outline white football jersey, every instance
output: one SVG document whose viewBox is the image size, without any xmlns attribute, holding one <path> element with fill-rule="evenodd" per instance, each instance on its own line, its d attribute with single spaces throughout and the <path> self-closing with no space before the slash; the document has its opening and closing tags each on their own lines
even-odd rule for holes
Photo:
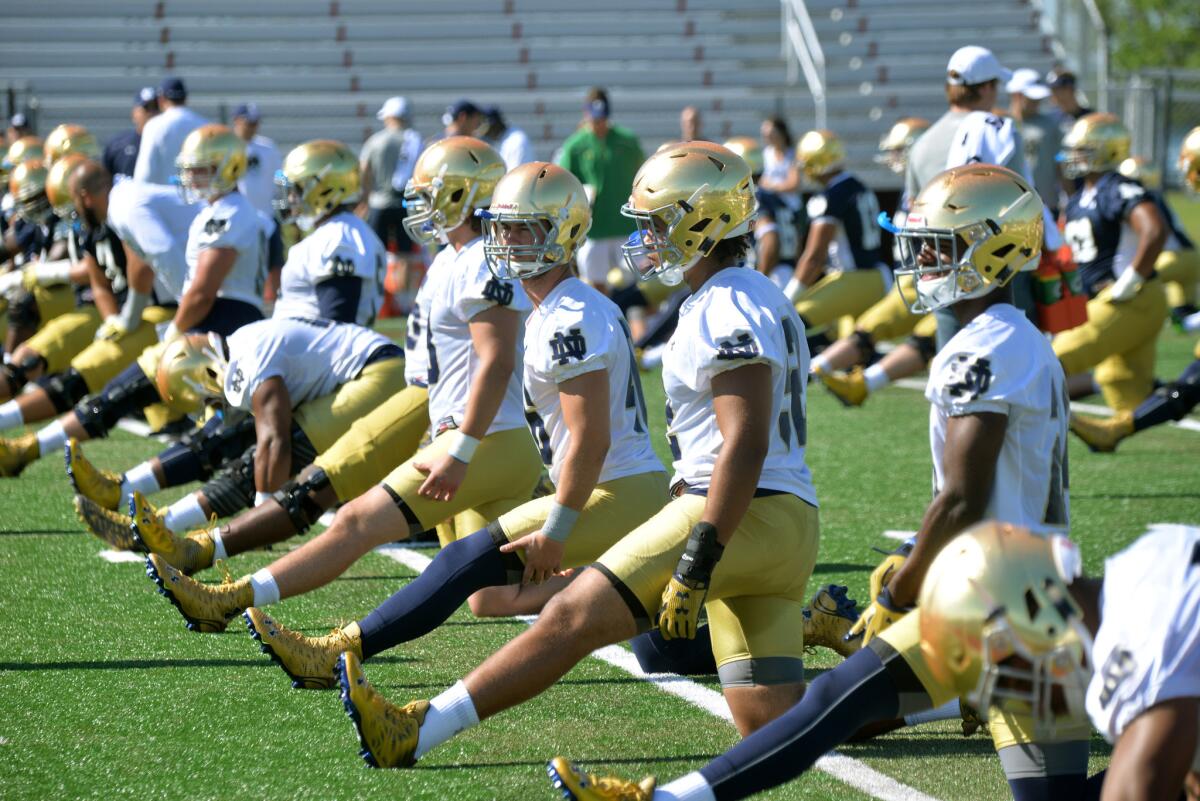
<svg viewBox="0 0 1200 801">
<path fill-rule="evenodd" d="M 357 216 L 343 211 L 329 219 L 290 249 L 281 273 L 280 296 L 272 313 L 277 317 L 329 317 L 322 312 L 316 286 L 333 278 L 353 277 L 360 279 L 356 313 L 353 321 L 361 325 L 372 325 L 382 301 L 383 282 L 386 265 L 386 250 L 373 230 Z"/>
<path fill-rule="evenodd" d="M 558 483 L 563 458 L 569 449 L 570 435 L 563 418 L 558 385 L 585 373 L 601 370 L 608 371 L 611 443 L 598 481 L 604 482 L 632 475 L 663 470 L 649 439 L 644 397 L 628 328 L 617 305 L 577 278 L 571 277 L 559 283 L 527 319 L 524 340 L 524 379 L 526 418 L 553 482 Z"/>
<path fill-rule="evenodd" d="M 771 367 L 773 395 L 771 409 L 772 424 L 769 449 L 758 484 L 760 489 L 792 493 L 816 507 L 816 494 L 805 458 L 806 432 L 806 379 L 809 369 L 809 355 L 803 325 L 790 302 L 768 277 L 745 267 L 729 267 L 716 274 L 682 304 L 677 327 L 663 355 L 663 382 L 667 397 L 667 433 L 674 459 L 675 481 L 684 480 L 693 490 L 706 491 L 723 441 L 713 409 L 712 379 L 719 373 L 754 363 L 765 363 Z"/>
<path fill-rule="evenodd" d="M 1087 690 L 1086 705 L 1091 724 L 1111 743 L 1115 743 L 1127 726 L 1148 708 L 1174 698 L 1200 697 L 1200 528 L 1180 525 L 1155 525 L 1129 547 L 1106 560 L 1101 601 L 1101 621 L 1092 649 L 1093 674 Z M 1193 756 L 1193 770 L 1200 752 Z"/>
<path fill-rule="evenodd" d="M 262 311 L 263 305 L 262 295 L 268 268 L 268 241 L 273 223 L 259 213 L 243 195 L 235 191 L 223 196 L 212 203 L 204 204 L 192 223 L 187 242 L 188 277 L 183 290 L 192 280 L 201 252 L 211 248 L 230 248 L 237 251 L 236 260 L 218 292 L 218 296 L 248 303 Z"/>
<path fill-rule="evenodd" d="M 532 305 L 518 282 L 496 279 L 489 271 L 483 251 L 483 241 L 481 236 L 456 252 L 449 245 L 439 253 L 428 277 L 430 309 L 425 330 L 427 340 L 429 363 L 427 371 L 430 420 L 436 432 L 448 426 L 461 426 L 478 360 L 471 340 L 468 323 L 476 315 L 498 305 L 510 309 L 525 317 Z M 505 396 L 486 434 L 525 426 L 521 387 L 522 344 L 519 338 L 516 345 L 517 366 L 509 380 Z"/>
<path fill-rule="evenodd" d="M 405 357 L 405 377 L 407 385 L 428 386 L 429 353 L 430 345 L 426 324 L 430 314 L 431 300 L 435 282 L 432 278 L 436 269 L 440 271 L 448 262 L 435 256 L 428 268 L 416 295 L 406 322 Z"/>
<path fill-rule="evenodd" d="M 252 411 L 253 394 L 261 384 L 272 377 L 282 377 L 293 407 L 328 394 L 357 376 L 368 358 L 378 348 L 392 344 L 386 337 L 361 326 L 316 319 L 310 320 L 270 318 L 242 326 L 226 339 L 229 360 L 224 383 L 224 394 L 231 407 Z"/>
<path fill-rule="evenodd" d="M 117 181 L 110 192 L 107 225 L 112 228 L 125 245 L 155 271 L 155 292 L 161 300 L 177 300 L 181 297 L 188 272 L 186 253 L 191 225 L 201 208 L 184 202 L 176 188 L 126 179 Z"/>
<path fill-rule="evenodd" d="M 994 304 L 961 329 L 933 359 L 925 394 L 930 403 L 930 438 L 934 470 L 934 493 L 940 492 L 945 480 L 943 461 L 948 418 L 977 413 L 996 413 L 1008 416 L 1005 437 L 999 456 L 992 491 L 984 517 L 1021 525 L 1040 533 L 1065 532 L 1069 524 L 1067 449 L 1069 405 L 1063 370 L 1046 338 L 1028 320 L 1023 313 L 1010 304 Z"/>
</svg>

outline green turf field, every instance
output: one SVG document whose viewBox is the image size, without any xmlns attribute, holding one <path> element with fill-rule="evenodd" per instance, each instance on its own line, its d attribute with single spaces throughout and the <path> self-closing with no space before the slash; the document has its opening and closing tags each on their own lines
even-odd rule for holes
<svg viewBox="0 0 1200 801">
<path fill-rule="evenodd" d="M 61 459 L 50 457 L 0 488 L 0 798 L 511 799 L 553 799 L 542 764 L 558 752 L 623 774 L 671 777 L 694 768 L 736 741 L 730 725 L 596 659 L 587 660 L 547 694 L 454 740 L 408 772 L 371 771 L 356 756 L 357 740 L 334 692 L 295 691 L 236 620 L 225 635 L 192 634 L 137 564 L 111 564 L 97 557 L 104 546 L 84 532 L 73 514 Z M 809 457 L 822 503 L 821 559 L 813 582 L 843 582 L 861 599 L 885 529 L 915 529 L 930 492 L 926 405 L 917 391 L 889 388 L 859 410 L 845 410 L 818 388 L 809 395 Z M 1092 573 L 1101 569 L 1103 557 L 1137 536 L 1148 522 L 1200 522 L 1200 432 L 1163 427 L 1129 440 L 1116 455 L 1095 455 L 1071 441 L 1072 528 Z M 999 766 L 985 737 L 961 738 L 956 722 L 910 729 L 842 752 L 941 801 L 1008 798 Z M 463 610 L 438 633 L 368 663 L 368 677 L 398 702 L 436 694 L 523 627 L 517 620 L 475 621 Z M 414 574 L 383 555 L 371 554 L 333 585 L 275 608 L 282 622 L 312 634 L 360 616 Z M 99 465 L 123 469 L 159 450 L 160 445 L 121 432 L 86 449 Z M 853 800 L 871 798 L 815 771 L 765 798 Z M 1166 330 L 1160 341 L 1159 375 L 1173 378 L 1191 358 L 1192 341 Z M 644 381 L 657 433 L 662 431 L 661 389 L 654 374 Z M 266 553 L 234 559 L 234 573 L 251 572 L 271 559 Z M 814 671 L 834 665 L 836 656 L 822 651 L 809 662 Z M 1093 768 L 1104 765 L 1108 748 L 1095 739 Z"/>
</svg>

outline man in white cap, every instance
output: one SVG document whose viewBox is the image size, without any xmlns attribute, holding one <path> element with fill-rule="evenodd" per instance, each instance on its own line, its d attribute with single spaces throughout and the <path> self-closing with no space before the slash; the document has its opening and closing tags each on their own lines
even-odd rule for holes
<svg viewBox="0 0 1200 801">
<path fill-rule="evenodd" d="M 161 112 L 144 124 L 138 155 L 133 175 L 135 180 L 151 183 L 169 185 L 176 174 L 176 159 L 187 136 L 194 130 L 210 121 L 186 106 L 188 94 L 184 82 L 175 76 L 163 79 L 157 90 L 157 101 Z"/>
<path fill-rule="evenodd" d="M 403 226 L 406 211 L 404 207 L 404 190 L 422 149 L 422 136 L 410 126 L 410 111 L 408 98 L 394 95 L 386 100 L 376 115 L 385 127 L 367 139 L 360 152 L 361 195 L 366 201 L 366 221 L 386 247 L 395 254 L 398 272 L 404 279 L 403 289 L 415 291 L 415 286 L 409 286 L 413 245 Z"/>
<path fill-rule="evenodd" d="M 1029 68 L 1016 69 L 1005 87 L 1010 96 L 1009 112 L 1016 122 L 1023 141 L 1026 164 L 1032 176 L 1034 187 L 1055 219 L 1059 205 L 1060 178 L 1056 157 L 1061 145 L 1062 134 L 1054 118 L 1040 110 L 1040 102 L 1050 97 L 1051 91 L 1048 85 L 1042 82 L 1037 71 Z"/>
</svg>

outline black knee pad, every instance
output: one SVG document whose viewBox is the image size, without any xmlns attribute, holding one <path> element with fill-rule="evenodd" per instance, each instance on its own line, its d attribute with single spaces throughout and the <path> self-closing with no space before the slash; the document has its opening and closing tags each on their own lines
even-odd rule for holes
<svg viewBox="0 0 1200 801">
<path fill-rule="evenodd" d="M 915 335 L 912 335 L 905 341 L 917 350 L 927 365 L 931 362 L 936 355 L 937 351 L 935 338 Z"/>
<path fill-rule="evenodd" d="M 158 393 L 151 380 L 138 370 L 136 376 L 131 372 L 124 373 L 126 380 L 114 380 L 99 394 L 86 397 L 75 405 L 75 412 L 82 426 L 91 438 L 104 438 L 107 433 L 122 417 L 131 412 L 145 407 L 160 400 Z"/>
<path fill-rule="evenodd" d="M 246 415 L 232 422 L 218 418 L 213 418 L 200 429 L 190 432 L 182 438 L 179 444 L 194 454 L 199 461 L 205 476 L 211 476 L 232 460 L 236 460 L 255 442 L 255 430 L 253 417 Z"/>
<path fill-rule="evenodd" d="M 8 318 L 10 327 L 25 328 L 37 328 L 41 322 L 41 316 L 39 307 L 33 293 L 27 290 L 19 290 L 9 299 Z"/>
<path fill-rule="evenodd" d="M 255 497 L 254 466 L 255 445 L 250 445 L 240 457 L 225 465 L 220 472 L 203 486 L 202 491 L 213 512 L 220 517 L 229 517 L 251 506 Z"/>
<path fill-rule="evenodd" d="M 302 533 L 318 520 L 325 511 L 313 497 L 316 493 L 330 486 L 330 481 L 324 470 L 318 469 L 302 482 L 291 480 L 273 495 L 274 500 L 280 504 L 288 514 L 298 533 Z"/>
<path fill-rule="evenodd" d="M 18 363 L 6 363 L 1 368 L 12 390 L 13 395 L 17 394 L 28 382 L 28 373 L 38 369 L 44 369 L 48 364 L 43 357 L 36 355 L 27 357 Z"/>
<path fill-rule="evenodd" d="M 859 354 L 861 362 L 868 365 L 873 363 L 878 360 L 879 356 L 872 337 L 867 333 L 856 329 L 852 335 L 852 339 Z"/>
<path fill-rule="evenodd" d="M 88 388 L 81 374 L 73 368 L 69 368 L 63 372 L 41 377 L 35 383 L 46 392 L 54 406 L 56 413 L 63 413 L 71 409 L 74 405 L 87 396 Z"/>
</svg>

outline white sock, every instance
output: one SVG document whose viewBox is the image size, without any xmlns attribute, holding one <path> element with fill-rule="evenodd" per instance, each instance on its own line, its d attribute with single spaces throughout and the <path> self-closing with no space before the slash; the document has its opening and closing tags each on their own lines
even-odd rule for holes
<svg viewBox="0 0 1200 801">
<path fill-rule="evenodd" d="M 864 372 L 865 383 L 869 393 L 874 393 L 890 384 L 890 380 L 881 364 L 877 363 L 866 368 Z"/>
<path fill-rule="evenodd" d="M 810 371 L 813 372 L 819 371 L 828 372 L 831 370 L 831 366 L 828 360 L 823 353 L 821 353 L 812 358 L 810 365 Z"/>
<path fill-rule="evenodd" d="M 14 399 L 0 404 L 0 431 L 18 427 L 24 424 L 23 416 L 18 405 L 17 401 Z"/>
<path fill-rule="evenodd" d="M 692 772 L 661 787 L 656 789 L 651 801 L 716 801 L 715 795 L 711 787 L 699 772 Z"/>
<path fill-rule="evenodd" d="M 37 432 L 37 440 L 39 447 L 39 456 L 44 457 L 56 451 L 61 452 L 69 438 L 61 422 L 54 421 Z"/>
<path fill-rule="evenodd" d="M 141 492 L 144 496 L 158 492 L 161 488 L 149 462 L 143 462 L 126 472 L 123 477 L 121 489 L 125 499 L 130 498 L 135 491 Z"/>
<path fill-rule="evenodd" d="M 450 739 L 458 733 L 479 724 L 478 715 L 464 682 L 460 681 L 430 701 L 430 706 L 418 734 L 418 743 L 414 756 L 418 759 L 433 748 Z"/>
<path fill-rule="evenodd" d="M 959 719 L 961 716 L 959 700 L 955 698 L 934 709 L 916 713 L 904 717 L 905 724 L 910 726 L 942 720 Z"/>
<path fill-rule="evenodd" d="M 1184 318 L 1182 326 L 1185 331 L 1189 333 L 1200 331 L 1200 312 L 1196 312 Z"/>
<path fill-rule="evenodd" d="M 223 541 L 218 529 L 211 531 L 210 536 L 214 545 L 214 551 L 213 558 L 214 562 L 219 559 L 227 559 L 228 557 Z"/>
<path fill-rule="evenodd" d="M 280 602 L 280 592 L 278 586 L 268 568 L 263 568 L 252 575 L 250 579 L 254 595 L 254 606 L 259 607 Z"/>
<path fill-rule="evenodd" d="M 190 494 L 168 506 L 164 516 L 164 522 L 167 528 L 173 532 L 178 533 L 186 532 L 188 530 L 203 527 L 207 522 L 207 517 L 195 494 Z"/>
</svg>

